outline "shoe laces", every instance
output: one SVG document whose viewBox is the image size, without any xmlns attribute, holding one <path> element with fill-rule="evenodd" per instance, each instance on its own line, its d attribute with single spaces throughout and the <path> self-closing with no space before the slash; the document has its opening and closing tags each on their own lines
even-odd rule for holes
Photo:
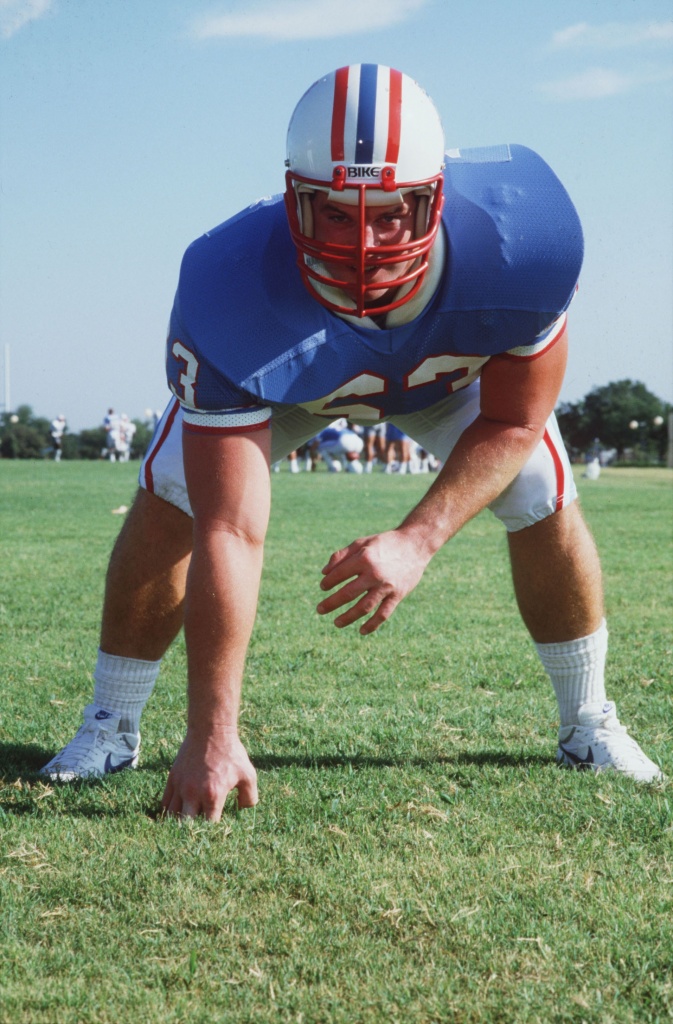
<svg viewBox="0 0 673 1024">
<path fill-rule="evenodd" d="M 97 721 L 91 718 L 85 718 L 84 722 L 68 745 L 61 754 L 67 749 L 68 755 L 68 765 L 79 769 L 89 764 L 94 764 L 96 751 L 104 746 L 110 736 L 111 730 L 105 726 L 111 724 L 109 719 L 105 722 Z"/>
<path fill-rule="evenodd" d="M 645 765 L 650 762 L 635 739 L 630 735 L 626 726 L 620 723 L 617 717 L 615 705 L 611 703 L 605 703 L 599 712 L 589 712 L 588 708 L 585 715 L 581 715 L 582 709 L 580 709 L 581 718 L 585 718 L 584 727 L 592 728 L 606 732 L 610 735 L 604 739 L 597 737 L 599 744 L 608 741 L 611 736 L 619 739 L 619 747 L 615 750 L 615 754 L 621 746 L 622 754 L 626 754 L 627 748 L 630 755 L 635 757 Z"/>
</svg>

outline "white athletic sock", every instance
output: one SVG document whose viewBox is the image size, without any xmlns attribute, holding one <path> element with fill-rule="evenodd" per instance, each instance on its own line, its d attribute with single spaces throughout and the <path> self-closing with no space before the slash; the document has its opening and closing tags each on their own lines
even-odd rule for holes
<svg viewBox="0 0 673 1024">
<path fill-rule="evenodd" d="M 577 723 L 577 713 L 582 704 L 606 701 L 604 674 L 608 643 L 608 632 L 605 620 L 601 620 L 601 625 L 595 633 L 568 642 L 544 644 L 535 644 L 539 656 L 550 678 L 558 702 L 561 727 Z"/>
<path fill-rule="evenodd" d="M 99 649 L 96 667 L 94 673 L 95 684 L 93 702 L 104 710 L 120 715 L 119 732 L 138 733 L 141 714 L 151 694 L 159 672 L 161 661 L 147 661 L 121 657 L 108 654 Z"/>
</svg>

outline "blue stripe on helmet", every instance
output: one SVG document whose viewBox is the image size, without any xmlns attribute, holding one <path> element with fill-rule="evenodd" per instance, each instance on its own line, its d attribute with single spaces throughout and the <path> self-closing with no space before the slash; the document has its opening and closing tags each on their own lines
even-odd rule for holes
<svg viewBox="0 0 673 1024">
<path fill-rule="evenodd" d="M 377 64 L 362 64 L 360 71 L 360 82 L 358 104 L 357 135 L 355 154 L 355 164 L 368 164 L 373 163 L 377 82 Z"/>
</svg>

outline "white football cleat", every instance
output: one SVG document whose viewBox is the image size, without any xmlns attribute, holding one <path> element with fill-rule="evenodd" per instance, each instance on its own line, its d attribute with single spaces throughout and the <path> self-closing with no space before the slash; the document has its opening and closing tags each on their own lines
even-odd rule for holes
<svg viewBox="0 0 673 1024">
<path fill-rule="evenodd" d="M 610 770 L 618 771 L 640 782 L 663 780 L 664 776 L 659 767 L 648 758 L 618 719 L 614 702 L 584 704 L 578 711 L 578 724 L 560 727 L 557 760 L 560 764 L 577 769 L 591 770 L 595 772 Z"/>
<path fill-rule="evenodd" d="M 97 777 L 136 767 L 140 745 L 140 734 L 118 733 L 119 717 L 91 703 L 84 710 L 84 722 L 74 737 L 39 773 L 57 782 L 68 782 L 81 778 Z"/>
</svg>

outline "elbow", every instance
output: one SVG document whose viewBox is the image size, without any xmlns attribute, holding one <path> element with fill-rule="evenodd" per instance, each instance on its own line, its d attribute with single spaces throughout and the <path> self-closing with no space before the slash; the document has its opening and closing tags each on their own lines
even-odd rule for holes
<svg viewBox="0 0 673 1024">
<path fill-rule="evenodd" d="M 518 439 L 525 444 L 536 444 L 543 438 L 548 416 L 511 417 L 506 419 L 490 417 L 482 412 L 482 418 L 491 429 L 506 434 L 513 440 Z"/>
</svg>

